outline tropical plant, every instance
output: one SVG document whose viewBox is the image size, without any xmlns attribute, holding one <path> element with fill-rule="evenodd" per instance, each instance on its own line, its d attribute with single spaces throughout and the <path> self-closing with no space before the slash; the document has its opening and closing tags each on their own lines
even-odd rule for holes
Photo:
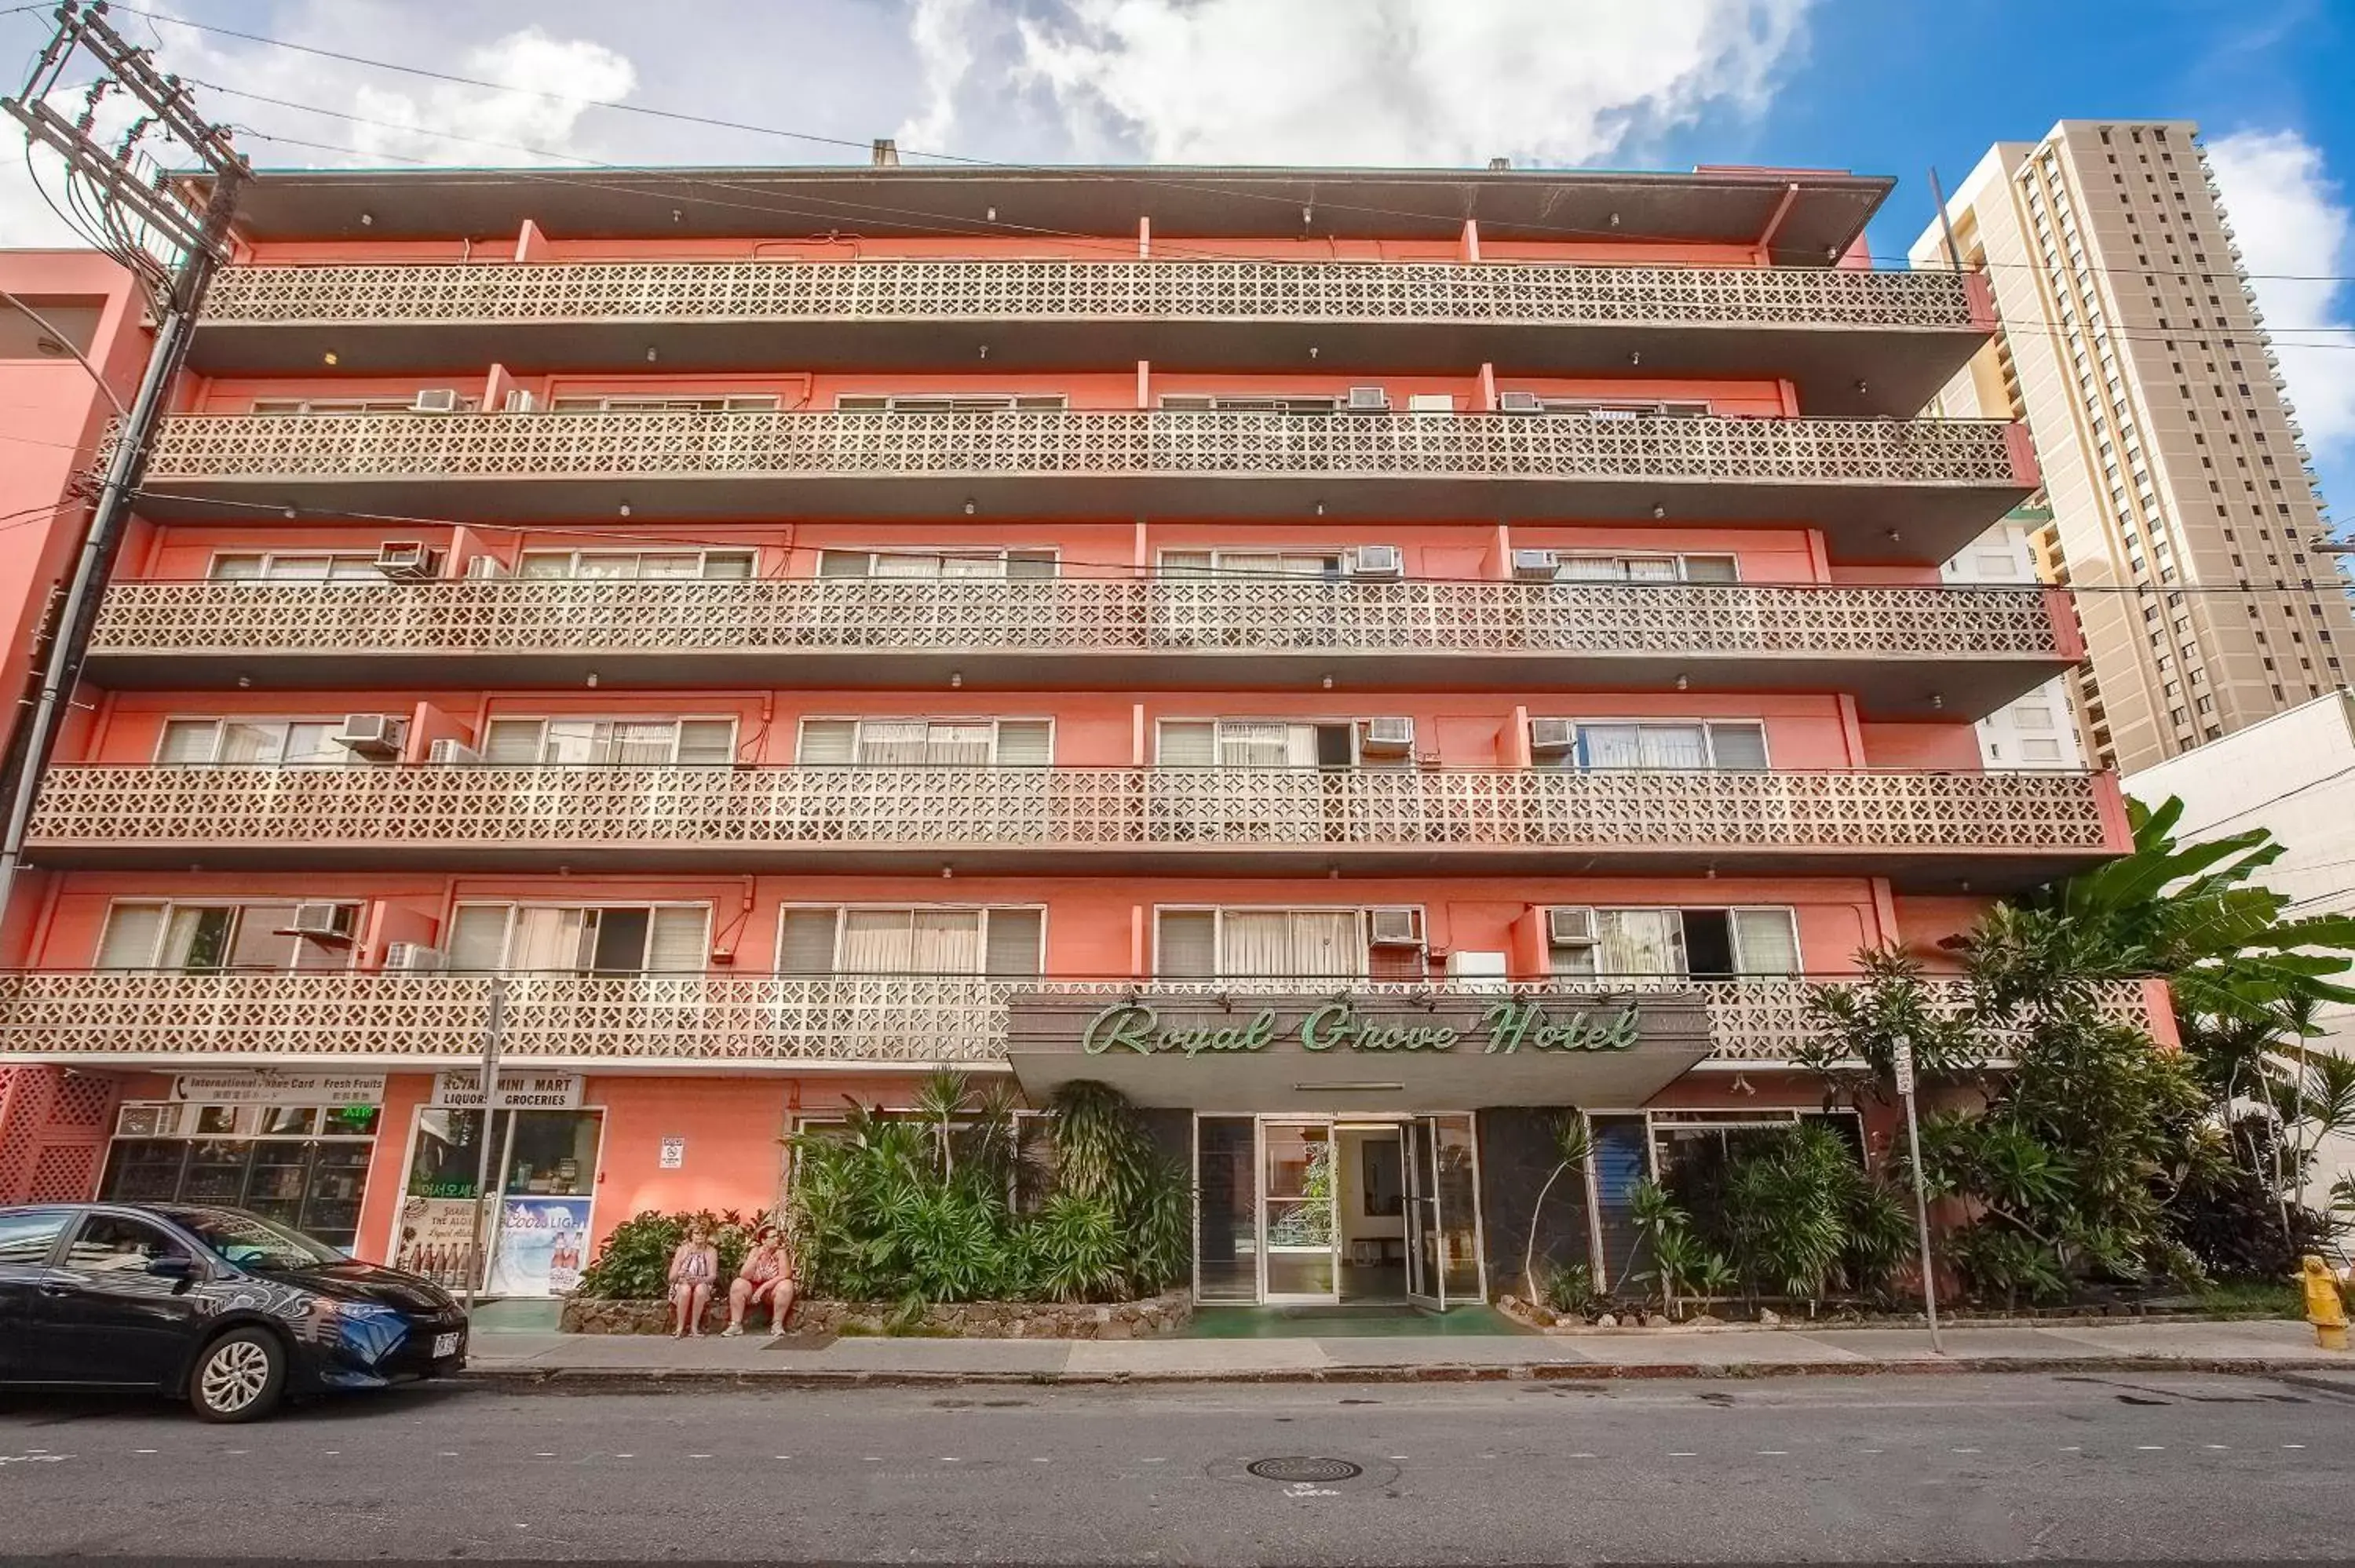
<svg viewBox="0 0 2355 1568">
<path fill-rule="evenodd" d="M 1730 1293 L 1735 1281 L 1732 1270 L 1723 1256 L 1709 1248 L 1687 1212 L 1657 1182 L 1647 1178 L 1636 1183 L 1629 1193 L 1629 1213 L 1639 1238 L 1639 1251 L 1648 1254 L 1649 1266 L 1626 1277 L 1656 1284 L 1668 1317 L 1680 1317 L 1684 1298 L 1695 1296 L 1714 1297 Z"/>
<path fill-rule="evenodd" d="M 667 1292 L 671 1258 L 693 1224 L 699 1223 L 710 1229 L 720 1261 L 720 1278 L 731 1278 L 748 1247 L 753 1224 L 736 1211 L 715 1212 L 707 1210 L 694 1213 L 644 1211 L 614 1227 L 582 1274 L 575 1293 L 588 1298 L 604 1299 L 661 1299 Z"/>
<path fill-rule="evenodd" d="M 1556 1161 L 1532 1203 L 1524 1256 L 1523 1290 L 1529 1300 L 1542 1299 L 1537 1267 L 1537 1239 L 1547 1197 L 1561 1176 L 1573 1169 L 1583 1170 L 1592 1151 L 1591 1128 L 1582 1112 L 1572 1110 L 1555 1117 L 1549 1124 L 1549 1138 Z M 1592 1277 L 1590 1268 L 1587 1280 L 1591 1287 Z M 1560 1270 L 1550 1271 L 1549 1279 Z"/>
<path fill-rule="evenodd" d="M 1598 1287 L 1592 1266 L 1582 1260 L 1565 1263 L 1550 1264 L 1532 1298 L 1559 1315 L 1593 1317 L 1606 1308 L 1608 1297 Z"/>
</svg>

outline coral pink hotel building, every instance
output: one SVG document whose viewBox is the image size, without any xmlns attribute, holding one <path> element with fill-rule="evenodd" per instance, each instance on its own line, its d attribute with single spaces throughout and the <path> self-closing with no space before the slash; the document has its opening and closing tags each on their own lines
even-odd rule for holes
<svg viewBox="0 0 2355 1568">
<path fill-rule="evenodd" d="M 1889 182 L 1828 172 L 1728 169 L 1682 175 L 874 168 L 659 174 L 278 174 L 254 185 L 108 596 L 77 718 L 44 789 L 0 1026 L 16 1192 L 232 1200 L 454 1278 L 480 1168 L 490 1172 L 492 1290 L 562 1290 L 575 1253 L 642 1208 L 768 1208 L 790 1179 L 781 1139 L 858 1100 L 901 1107 L 934 1065 L 1012 1081 L 1031 1104 L 1078 1076 L 1124 1088 L 1196 1170 L 1202 1299 L 1465 1299 L 1513 1286 L 1552 1110 L 1593 1114 L 1597 1154 L 1548 1227 L 1609 1275 L 1624 1266 L 1627 1189 L 1731 1127 L 1821 1113 L 1818 1090 L 1789 1068 L 1806 988 L 1880 943 L 1934 949 L 1996 895 L 2121 851 L 2126 820 L 2108 778 L 1983 771 L 1971 725 L 2079 659 L 2066 603 L 2038 590 L 1941 587 L 1937 565 L 2037 486 L 2019 428 L 1914 418 L 1993 330 L 1982 279 L 1871 270 L 1859 236 Z M 495 991 L 503 1075 L 486 1122 L 478 1075 Z"/>
</svg>

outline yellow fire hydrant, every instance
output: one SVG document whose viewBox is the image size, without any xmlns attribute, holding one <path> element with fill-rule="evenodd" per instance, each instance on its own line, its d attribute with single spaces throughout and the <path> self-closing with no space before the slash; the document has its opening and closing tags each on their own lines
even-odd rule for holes
<svg viewBox="0 0 2355 1568">
<path fill-rule="evenodd" d="M 2302 1259 L 2301 1275 L 2306 1295 L 2307 1318 L 2317 1332 L 2318 1349 L 2328 1351 L 2348 1350 L 2348 1318 L 2339 1286 L 2321 1257 L 2309 1255 Z"/>
</svg>

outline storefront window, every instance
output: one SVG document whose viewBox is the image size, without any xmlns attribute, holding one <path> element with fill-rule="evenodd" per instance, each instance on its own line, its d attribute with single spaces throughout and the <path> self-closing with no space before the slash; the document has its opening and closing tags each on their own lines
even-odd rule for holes
<svg viewBox="0 0 2355 1568">
<path fill-rule="evenodd" d="M 374 1104 L 323 1105 L 133 1103 L 122 1107 L 101 1190 L 102 1199 L 133 1202 L 208 1202 L 244 1208 L 346 1250 L 354 1246 L 380 1110 Z"/>
<path fill-rule="evenodd" d="M 483 1204 L 485 1233 L 483 1288 L 496 1295 L 558 1295 L 572 1287 L 586 1259 L 602 1113 L 595 1109 L 496 1110 L 487 1119 L 490 1189 Z M 427 1106 L 418 1116 L 392 1252 L 394 1262 L 455 1290 L 466 1287 L 475 1255 L 472 1237 L 480 1175 L 484 1169 L 485 1113 L 477 1109 Z"/>
</svg>

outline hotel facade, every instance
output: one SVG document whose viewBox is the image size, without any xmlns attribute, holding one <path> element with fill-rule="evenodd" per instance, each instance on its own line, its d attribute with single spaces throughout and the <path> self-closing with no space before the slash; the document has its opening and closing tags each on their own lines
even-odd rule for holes
<svg viewBox="0 0 2355 1568">
<path fill-rule="evenodd" d="M 1729 170 L 1666 175 L 872 168 L 663 174 L 283 174 L 253 184 L 106 598 L 74 724 L 44 785 L 0 996 L 0 1195 L 232 1200 L 460 1283 L 478 1171 L 488 1171 L 492 1291 L 559 1291 L 600 1237 L 641 1209 L 771 1208 L 791 1180 L 783 1139 L 860 1102 L 900 1107 L 936 1065 L 1012 1081 L 1030 1105 L 1075 1077 L 1124 1089 L 1196 1171 L 1201 1299 L 1475 1299 L 1513 1287 L 1552 1112 L 1589 1111 L 1597 1150 L 1560 1219 L 1608 1279 L 1626 1255 L 1628 1190 L 1732 1128 L 1823 1114 L 1820 1087 L 1792 1068 L 1809 986 L 1891 942 L 1929 954 L 1998 895 L 2122 852 L 2126 821 L 2112 779 L 2061 768 L 1990 769 L 1973 728 L 2079 662 L 2078 632 L 2060 589 L 1946 584 L 1938 567 L 2039 486 L 2019 426 L 1916 417 L 1995 331 L 1984 278 L 1870 267 L 1860 236 L 1889 182 L 1837 173 Z"/>
</svg>

